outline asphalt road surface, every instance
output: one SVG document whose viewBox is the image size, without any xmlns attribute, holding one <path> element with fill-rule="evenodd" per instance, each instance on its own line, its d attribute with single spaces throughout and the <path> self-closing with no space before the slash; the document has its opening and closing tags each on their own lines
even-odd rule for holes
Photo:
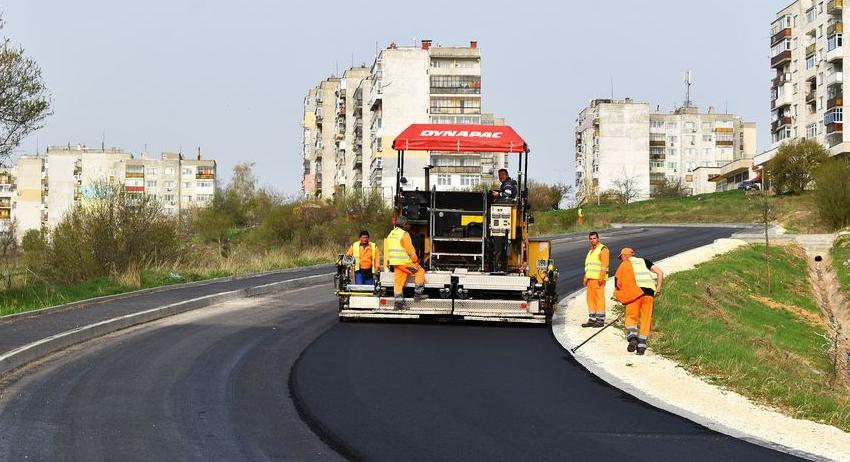
<svg viewBox="0 0 850 462">
<path fill-rule="evenodd" d="M 337 460 L 341 457 L 376 460 L 782 460 L 786 455 L 730 438 L 644 404 L 595 378 L 574 361 L 545 328 L 458 324 L 398 323 L 336 323 L 336 302 L 328 285 L 257 299 L 231 303 L 153 323 L 64 352 L 0 380 L 0 460 Z M 615 251 L 626 244 L 653 261 L 731 234 L 731 229 L 659 229 L 604 239 Z M 587 241 L 558 242 L 553 253 L 561 269 L 561 295 L 578 288 Z"/>
</svg>

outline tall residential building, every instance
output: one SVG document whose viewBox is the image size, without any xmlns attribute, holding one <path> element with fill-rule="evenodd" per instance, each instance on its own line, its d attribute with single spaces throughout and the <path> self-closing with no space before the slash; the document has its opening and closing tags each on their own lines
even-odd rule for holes
<svg viewBox="0 0 850 462">
<path fill-rule="evenodd" d="M 797 138 L 807 138 L 816 140 L 828 148 L 832 155 L 848 155 L 850 151 L 850 138 L 844 135 L 843 124 L 843 63 L 850 53 L 843 45 L 843 27 L 845 16 L 842 0 L 797 0 L 778 12 L 770 27 L 771 67 L 776 73 L 771 83 L 771 104 L 772 116 L 771 133 L 772 145 L 770 150 L 757 156 L 754 163 L 761 166 L 771 158 L 783 142 Z"/>
<path fill-rule="evenodd" d="M 16 220 L 20 237 L 29 229 L 54 228 L 76 204 L 95 194 L 94 186 L 100 182 L 119 182 L 128 192 L 155 196 L 167 212 L 175 214 L 192 207 L 205 206 L 212 201 L 215 189 L 216 161 L 200 159 L 200 152 L 195 159 L 185 159 L 179 153 L 163 153 L 159 159 L 149 159 L 143 154 L 138 159 L 128 152 L 118 148 L 92 149 L 82 145 L 49 146 L 45 155 L 25 155 L 18 159 L 14 168 L 13 203 L 12 219 Z"/>
<path fill-rule="evenodd" d="M 303 129 L 302 140 L 302 185 L 301 192 L 308 197 L 312 197 L 316 195 L 316 171 L 315 167 L 316 157 L 316 140 L 318 131 L 316 123 L 317 93 L 317 88 L 311 88 L 305 97 L 304 102 L 304 112 L 302 124 Z"/>
<path fill-rule="evenodd" d="M 649 105 L 628 99 L 623 100 L 597 99 L 580 112 L 576 122 L 576 192 L 580 201 L 592 201 L 608 191 L 617 189 L 616 182 L 629 181 L 633 183 L 633 190 L 638 193 L 638 199 L 643 199 L 649 196 L 649 142 Z"/>
<path fill-rule="evenodd" d="M 305 99 L 304 143 L 309 145 L 309 136 L 317 136 L 314 151 L 304 150 L 305 165 L 310 162 L 317 187 L 303 190 L 309 195 L 328 198 L 334 192 L 369 188 L 378 191 L 388 199 L 393 196 L 396 176 L 396 153 L 391 146 L 394 138 L 412 123 L 459 123 L 474 124 L 505 123 L 500 119 L 481 113 L 481 75 L 480 50 L 474 41 L 467 47 L 435 47 L 430 40 L 423 40 L 419 46 L 401 47 L 394 44 L 379 52 L 371 68 L 350 68 L 339 78 L 329 79 L 310 91 Z M 505 166 L 505 156 L 501 154 L 468 154 L 410 151 L 405 153 L 405 175 L 408 187 L 423 189 L 426 185 L 426 167 L 430 169 L 429 185 L 441 189 L 464 188 L 495 180 L 498 168 Z M 315 166 L 320 163 L 322 167 L 322 187 Z M 332 96 L 322 89 L 333 85 L 337 88 Z M 308 184 L 310 174 L 305 166 L 304 185 Z M 328 111 L 335 113 L 329 129 Z M 337 169 L 328 167 L 329 159 Z M 327 145 L 329 141 L 334 148 L 332 152 Z M 312 110 L 316 117 L 307 116 Z M 314 118 L 315 131 L 311 123 Z"/>
<path fill-rule="evenodd" d="M 589 202 L 607 191 L 618 189 L 617 182 L 630 181 L 637 192 L 637 200 L 648 198 L 663 181 L 680 182 L 687 192 L 694 194 L 724 190 L 750 177 L 752 161 L 756 150 L 756 128 L 754 123 L 745 122 L 737 115 L 716 113 L 713 107 L 703 114 L 689 102 L 669 113 L 649 111 L 648 105 L 628 99 L 622 101 L 595 100 L 581 112 L 576 124 L 576 183 L 578 196 Z"/>
</svg>

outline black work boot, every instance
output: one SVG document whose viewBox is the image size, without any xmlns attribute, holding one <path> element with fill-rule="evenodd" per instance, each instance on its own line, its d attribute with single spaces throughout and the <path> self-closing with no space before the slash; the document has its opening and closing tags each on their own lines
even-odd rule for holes
<svg viewBox="0 0 850 462">
<path fill-rule="evenodd" d="M 585 328 L 594 327 L 596 326 L 596 320 L 595 318 L 591 318 L 586 322 L 581 324 L 581 327 Z"/>
<path fill-rule="evenodd" d="M 592 327 L 597 328 L 599 328 L 604 327 L 605 323 L 605 320 L 602 318 L 596 318 L 595 323 Z"/>
<path fill-rule="evenodd" d="M 633 336 L 628 338 L 628 342 L 627 351 L 630 352 L 635 352 L 637 348 L 638 344 L 638 338 Z"/>
<path fill-rule="evenodd" d="M 639 355 L 644 355 L 647 347 L 646 346 L 645 344 L 638 344 L 636 348 L 636 354 Z"/>
<path fill-rule="evenodd" d="M 428 295 L 424 293 L 426 287 L 422 286 L 416 286 L 414 290 L 414 301 L 417 302 L 428 299 Z"/>
<path fill-rule="evenodd" d="M 401 310 L 405 309 L 405 301 L 403 295 L 396 295 L 394 298 L 394 309 L 397 310 Z"/>
</svg>

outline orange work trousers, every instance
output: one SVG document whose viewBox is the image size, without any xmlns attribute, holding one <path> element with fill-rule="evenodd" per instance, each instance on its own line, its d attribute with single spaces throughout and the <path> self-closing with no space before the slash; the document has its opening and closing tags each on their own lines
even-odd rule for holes
<svg viewBox="0 0 850 462">
<path fill-rule="evenodd" d="M 599 279 L 588 279 L 586 284 L 587 292 L 587 299 L 588 311 L 593 319 L 594 315 L 604 317 L 606 311 L 605 298 L 605 284 L 599 286 Z"/>
<path fill-rule="evenodd" d="M 425 279 L 425 270 L 420 265 L 418 270 L 413 266 L 399 266 L 393 266 L 394 280 L 394 294 L 399 294 L 403 293 L 403 289 L 410 275 L 414 276 L 415 285 L 424 285 Z"/>
<path fill-rule="evenodd" d="M 630 336 L 631 335 L 637 334 L 640 339 L 645 341 L 648 337 L 650 332 L 652 316 L 654 297 L 650 296 L 643 296 L 625 306 L 625 326 Z"/>
</svg>

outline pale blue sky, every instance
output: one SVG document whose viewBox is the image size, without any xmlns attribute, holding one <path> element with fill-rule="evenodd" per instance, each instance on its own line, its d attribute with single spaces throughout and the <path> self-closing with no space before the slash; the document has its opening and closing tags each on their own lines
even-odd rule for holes
<svg viewBox="0 0 850 462">
<path fill-rule="evenodd" d="M 531 177 L 550 182 L 574 182 L 574 119 L 591 98 L 610 97 L 610 76 L 614 77 L 614 97 L 630 97 L 667 110 L 684 99 L 682 71 L 693 69 L 692 99 L 702 108 L 726 109 L 758 123 L 760 148 L 769 143 L 769 26 L 776 12 L 788 4 L 788 0 L 685 2 L 680 0 L 581 2 L 494 1 L 482 2 L 435 1 L 402 3 L 397 1 L 338 2 L 307 2 L 291 6 L 280 1 L 208 2 L 200 0 L 150 0 L 138 3 L 107 0 L 50 1 L 20 0 L 0 2 L 6 25 L 4 32 L 39 62 L 54 97 L 54 113 L 43 130 L 25 140 L 19 152 L 34 152 L 37 145 L 83 143 L 97 147 L 105 130 L 106 144 L 135 152 L 177 150 L 193 154 L 199 145 L 207 156 L 217 159 L 224 181 L 236 162 L 253 160 L 261 183 L 285 193 L 296 193 L 300 186 L 302 98 L 310 86 L 351 64 L 372 63 L 376 47 L 428 38 L 442 45 L 462 45 L 477 39 L 481 49 L 483 110 L 505 117 L 532 146 Z"/>
</svg>

